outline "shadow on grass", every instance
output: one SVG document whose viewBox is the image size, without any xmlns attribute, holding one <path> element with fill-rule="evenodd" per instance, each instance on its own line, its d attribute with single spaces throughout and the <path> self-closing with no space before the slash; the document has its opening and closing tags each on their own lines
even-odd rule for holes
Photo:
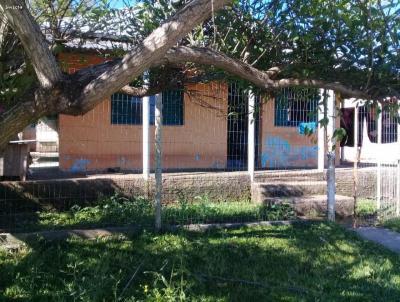
<svg viewBox="0 0 400 302">
<path fill-rule="evenodd" d="M 159 301 L 178 300 L 184 293 L 189 300 L 220 301 L 397 301 L 400 296 L 400 257 L 376 246 L 362 241 L 335 225 L 325 224 L 300 224 L 293 226 L 243 228 L 235 230 L 215 230 L 205 233 L 183 232 L 155 234 L 144 231 L 136 236 L 93 240 L 72 239 L 52 243 L 43 241 L 31 242 L 29 251 L 14 255 L 0 254 L 0 293 L 4 301 L 113 301 L 131 298 L 142 300 L 159 297 Z"/>
<path fill-rule="evenodd" d="M 99 201 L 96 206 L 81 207 L 75 206 L 67 211 L 61 212 L 47 212 L 21 213 L 11 215 L 13 223 L 9 223 L 10 228 L 4 227 L 3 231 L 7 231 L 12 233 L 17 237 L 19 232 L 27 232 L 78 228 L 83 229 L 102 227 L 109 227 L 132 226 L 139 228 L 152 229 L 154 224 L 154 211 L 153 204 L 148 200 L 141 198 L 131 199 L 118 196 Z M 178 203 L 164 206 L 162 213 L 162 220 L 164 225 L 175 225 L 205 223 L 223 223 L 252 222 L 264 220 L 268 220 L 272 221 L 294 219 L 295 217 L 293 209 L 288 205 L 284 204 L 278 205 L 263 205 L 240 201 L 234 202 L 215 202 L 207 200 L 206 201 L 187 203 Z M 3 219 L 5 223 L 0 223 L 0 230 L 2 225 L 7 226 L 7 220 Z M 8 217 L 0 215 L 0 219 Z"/>
</svg>

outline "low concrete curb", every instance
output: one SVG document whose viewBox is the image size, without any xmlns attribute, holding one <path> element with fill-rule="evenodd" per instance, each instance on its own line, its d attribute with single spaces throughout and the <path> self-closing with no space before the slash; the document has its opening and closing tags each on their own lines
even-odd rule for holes
<svg viewBox="0 0 400 302">
<path fill-rule="evenodd" d="M 179 225 L 168 227 L 167 230 L 171 231 L 183 229 L 189 231 L 196 231 L 201 232 L 209 230 L 218 229 L 231 229 L 243 227 L 269 226 L 290 225 L 301 223 L 308 223 L 318 221 L 316 220 L 285 220 L 281 221 L 264 221 L 254 222 L 232 223 L 222 223 L 200 224 Z"/>
<path fill-rule="evenodd" d="M 381 245 L 394 252 L 400 254 L 400 234 L 396 232 L 384 228 L 372 227 L 361 227 L 354 229 L 350 229 L 358 234 L 362 238 L 374 242 Z"/>
<path fill-rule="evenodd" d="M 93 239 L 120 234 L 135 234 L 144 228 L 130 226 L 124 227 L 113 227 L 90 229 L 57 230 L 22 233 L 0 233 L 0 247 L 10 250 L 17 249 L 24 245 L 26 241 L 38 239 L 43 239 L 51 241 L 62 240 L 75 236 L 80 238 L 89 239 Z M 264 221 L 254 222 L 232 223 L 222 223 L 200 224 L 178 225 L 171 226 L 163 228 L 166 231 L 177 231 L 182 230 L 198 232 L 202 232 L 215 229 L 231 229 L 243 227 L 269 226 L 290 225 L 302 223 L 309 223 L 318 221 L 316 220 L 285 220 L 283 221 Z"/>
</svg>

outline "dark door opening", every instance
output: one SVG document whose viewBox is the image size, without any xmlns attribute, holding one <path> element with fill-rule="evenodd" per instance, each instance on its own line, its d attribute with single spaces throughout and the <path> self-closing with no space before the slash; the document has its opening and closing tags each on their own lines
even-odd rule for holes
<svg viewBox="0 0 400 302">
<path fill-rule="evenodd" d="M 228 108 L 227 129 L 228 133 L 227 138 L 228 151 L 227 158 L 227 168 L 233 170 L 243 170 L 247 169 L 248 138 L 248 95 L 247 90 L 244 89 L 235 84 L 230 84 L 228 92 Z M 259 97 L 256 97 L 255 128 L 255 162 L 258 163 L 258 152 L 259 116 Z"/>
</svg>

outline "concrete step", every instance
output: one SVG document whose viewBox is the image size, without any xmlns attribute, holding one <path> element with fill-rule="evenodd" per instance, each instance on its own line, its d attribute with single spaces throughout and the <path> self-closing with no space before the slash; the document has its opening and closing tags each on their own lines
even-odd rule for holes
<svg viewBox="0 0 400 302">
<path fill-rule="evenodd" d="M 33 159 L 44 158 L 57 158 L 59 157 L 59 153 L 57 152 L 30 152 L 30 154 Z"/>
<path fill-rule="evenodd" d="M 326 188 L 327 186 L 326 181 L 305 181 L 294 180 L 290 181 L 274 181 L 259 183 L 253 183 L 251 188 L 252 192 L 252 196 L 255 201 L 259 202 L 268 197 L 298 197 L 306 195 L 321 195 L 326 194 Z"/>
<path fill-rule="evenodd" d="M 255 182 L 260 183 L 282 182 L 283 183 L 296 181 L 297 182 L 311 182 L 322 181 L 326 181 L 326 179 L 325 178 L 317 179 L 311 177 L 301 176 L 294 176 L 292 177 L 287 177 L 283 178 L 275 177 L 265 178 L 259 179 L 255 178 Z"/>
<path fill-rule="evenodd" d="M 295 211 L 297 216 L 300 216 L 308 218 L 313 218 L 322 217 L 326 215 L 327 207 L 327 195 L 307 195 L 309 196 L 291 197 L 269 197 L 264 199 L 263 203 L 268 205 L 275 204 L 288 203 L 292 205 Z M 354 199 L 351 197 L 339 195 L 336 195 L 336 199 L 335 210 L 337 217 L 344 218 L 352 216 L 354 212 Z"/>
<path fill-rule="evenodd" d="M 320 181 L 325 179 L 325 174 L 326 173 L 312 170 L 311 171 L 305 170 L 299 171 L 257 171 L 255 174 L 255 180 L 258 182 L 268 182 L 278 180 L 282 181 L 291 180 L 297 180 Z"/>
</svg>

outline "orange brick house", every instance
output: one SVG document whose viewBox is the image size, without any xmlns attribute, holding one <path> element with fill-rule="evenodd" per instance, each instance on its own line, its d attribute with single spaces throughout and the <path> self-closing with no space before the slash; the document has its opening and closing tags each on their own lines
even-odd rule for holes
<svg viewBox="0 0 400 302">
<path fill-rule="evenodd" d="M 163 168 L 172 170 L 211 169 L 231 169 L 242 168 L 246 165 L 245 160 L 247 156 L 247 113 L 238 106 L 241 96 L 234 86 L 223 82 L 214 81 L 209 83 L 186 84 L 183 92 L 164 92 L 163 97 Z M 81 116 L 60 115 L 58 120 L 59 138 L 59 165 L 61 170 L 71 172 L 93 172 L 114 169 L 125 171 L 142 170 L 142 132 L 141 99 L 117 93 L 110 98 L 105 99 L 91 111 Z M 262 97 L 256 120 L 256 168 L 284 168 L 299 167 L 316 168 L 318 160 L 318 148 L 315 138 L 317 134 L 315 110 L 318 102 L 307 102 L 297 98 L 294 92 L 286 90 L 286 97 Z M 89 65 L 104 62 L 104 58 L 92 52 L 72 52 L 59 53 L 58 59 L 65 70 L 70 73 Z M 314 127 L 315 133 L 312 137 L 304 135 L 304 124 Z M 151 159 L 153 159 L 154 133 L 154 126 L 150 125 L 151 139 Z M 151 125 L 154 119 L 154 99 L 151 97 Z M 285 98 L 285 102 L 278 101 Z M 231 114 L 234 110 L 237 114 Z"/>
</svg>

